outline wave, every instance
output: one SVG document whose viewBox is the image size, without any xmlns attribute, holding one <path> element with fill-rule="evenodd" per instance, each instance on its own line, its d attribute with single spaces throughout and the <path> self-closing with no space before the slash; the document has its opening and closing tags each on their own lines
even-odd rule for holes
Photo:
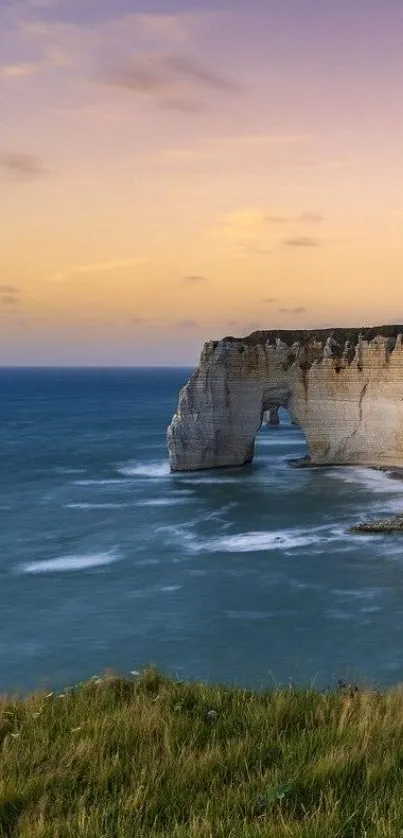
<svg viewBox="0 0 403 838">
<path fill-rule="evenodd" d="M 125 465 L 118 468 L 117 471 L 124 476 L 128 477 L 137 476 L 141 477 L 158 478 L 169 476 L 171 474 L 169 462 L 164 460 L 163 461 L 151 462 L 142 462 L 130 461 Z"/>
<path fill-rule="evenodd" d="M 36 574 L 54 572 L 61 572 L 79 570 L 84 570 L 95 567 L 108 565 L 119 560 L 119 554 L 114 550 L 106 552 L 85 554 L 69 555 L 58 557 L 51 559 L 30 562 L 25 564 L 20 567 L 20 572 L 30 574 Z"/>
<path fill-rule="evenodd" d="M 374 469 L 356 466 L 351 466 L 347 467 L 338 467 L 327 472 L 327 476 L 350 484 L 361 484 L 364 488 L 376 493 L 389 494 L 403 494 L 403 481 L 391 477 L 391 472 L 387 472 Z"/>
<path fill-rule="evenodd" d="M 204 477 L 196 476 L 192 477 L 188 474 L 186 478 L 179 476 L 175 479 L 181 479 L 181 484 L 198 485 L 207 485 L 214 484 L 218 485 L 227 484 L 234 484 L 238 482 L 239 478 L 234 476 L 235 477 L 226 476 L 222 473 L 218 474 L 218 473 L 214 476 L 208 477 Z M 242 482 L 245 482 L 246 474 Z"/>
<path fill-rule="evenodd" d="M 127 506 L 127 504 L 123 503 L 122 504 L 118 503 L 70 503 L 65 505 L 65 508 L 75 509 L 82 510 L 98 510 L 96 509 L 107 510 L 121 508 Z"/>
<path fill-rule="evenodd" d="M 296 530 L 272 531 L 263 531 L 243 533 L 229 536 L 214 538 L 204 547 L 210 551 L 237 552 L 253 552 L 273 550 L 288 550 L 308 546 L 312 544 L 316 544 L 322 539 L 317 534 L 295 529 Z"/>
<path fill-rule="evenodd" d="M 88 479 L 78 480 L 74 481 L 74 485 L 79 486 L 104 486 L 123 485 L 127 485 L 128 481 L 123 479 L 115 478 L 108 479 Z"/>
<path fill-rule="evenodd" d="M 381 595 L 382 595 L 383 591 L 380 587 L 376 588 L 360 589 L 355 590 L 353 589 L 331 589 L 330 594 L 346 599 L 359 600 L 372 600 Z"/>
<path fill-rule="evenodd" d="M 143 507 L 159 507 L 178 506 L 191 500 L 188 496 L 182 499 L 176 497 L 174 498 L 159 498 L 141 501 L 136 504 L 136 506 Z"/>
<path fill-rule="evenodd" d="M 175 543 L 179 541 L 184 549 L 191 553 L 203 553 L 228 552 L 232 553 L 263 552 L 279 550 L 286 551 L 332 542 L 351 537 L 340 528 L 340 533 L 334 527 L 327 525 L 311 529 L 290 529 L 270 531 L 253 531 L 203 539 L 188 530 L 200 521 L 198 519 L 185 525 L 164 526 L 158 528 L 158 532 L 165 532 Z M 219 518 L 219 510 L 210 516 Z"/>
</svg>

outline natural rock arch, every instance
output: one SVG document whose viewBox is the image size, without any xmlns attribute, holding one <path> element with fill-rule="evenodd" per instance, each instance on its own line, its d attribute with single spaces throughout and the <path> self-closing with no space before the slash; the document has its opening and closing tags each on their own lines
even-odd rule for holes
<svg viewBox="0 0 403 838">
<path fill-rule="evenodd" d="M 362 329 L 333 329 L 310 331 L 288 331 L 256 332 L 244 339 L 230 337 L 206 343 L 202 351 L 199 364 L 180 394 L 177 410 L 168 429 L 168 444 L 171 467 L 174 471 L 181 471 L 245 465 L 253 459 L 255 439 L 265 412 L 280 405 L 287 406 L 292 420 L 298 424 L 305 435 L 312 464 L 360 464 L 386 466 L 403 466 L 403 365 L 402 326 L 385 326 Z"/>
</svg>

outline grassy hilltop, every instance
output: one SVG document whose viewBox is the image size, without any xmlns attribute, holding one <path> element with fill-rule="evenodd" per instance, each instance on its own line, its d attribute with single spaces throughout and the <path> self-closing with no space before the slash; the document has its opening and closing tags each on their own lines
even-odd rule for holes
<svg viewBox="0 0 403 838">
<path fill-rule="evenodd" d="M 0 837 L 9 838 L 169 838 L 336 838 L 394 838 L 403 835 L 403 687 L 382 694 L 341 686 L 337 692 L 320 692 L 288 687 L 260 693 L 233 688 L 174 682 L 149 669 L 130 681 L 112 676 L 90 681 L 60 695 L 39 693 L 22 700 L 0 699 Z"/>
</svg>

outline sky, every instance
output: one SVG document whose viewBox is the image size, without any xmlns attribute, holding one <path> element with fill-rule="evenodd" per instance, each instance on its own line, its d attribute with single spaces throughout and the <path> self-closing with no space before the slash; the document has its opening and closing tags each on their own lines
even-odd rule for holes
<svg viewBox="0 0 403 838">
<path fill-rule="evenodd" d="M 205 340 L 248 333 L 258 328 L 306 328 L 403 322 L 403 2 L 395 0 L 186 0 L 0 0 L 0 365 L 193 365 Z"/>
</svg>

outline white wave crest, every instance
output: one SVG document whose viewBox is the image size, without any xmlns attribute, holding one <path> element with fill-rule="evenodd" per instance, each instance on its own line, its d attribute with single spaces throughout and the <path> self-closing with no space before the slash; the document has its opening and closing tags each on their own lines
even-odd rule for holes
<svg viewBox="0 0 403 838">
<path fill-rule="evenodd" d="M 131 461 L 117 469 L 120 474 L 127 477 L 140 476 L 138 477 L 159 478 L 171 475 L 169 462 L 165 461 L 151 462 L 141 462 Z"/>
<path fill-rule="evenodd" d="M 53 572 L 60 572 L 89 569 L 89 568 L 108 565 L 118 560 L 120 555 L 114 550 L 107 552 L 72 555 L 68 555 L 46 560 L 35 561 L 22 565 L 20 569 L 21 573 L 35 574 Z"/>
<path fill-rule="evenodd" d="M 70 503 L 65 505 L 66 508 L 82 510 L 98 510 L 96 509 L 106 510 L 115 509 L 127 506 L 127 504 L 113 503 Z"/>
<path fill-rule="evenodd" d="M 178 506 L 188 502 L 192 499 L 188 497 L 183 498 L 183 499 L 176 497 L 174 498 L 157 498 L 138 502 L 136 505 L 140 507 L 159 507 Z"/>
<path fill-rule="evenodd" d="M 128 481 L 123 479 L 115 478 L 108 479 L 86 479 L 73 481 L 75 486 L 107 486 L 122 485 L 126 485 Z"/>
<path fill-rule="evenodd" d="M 393 478 L 386 472 L 370 468 L 349 466 L 344 468 L 339 467 L 328 471 L 328 476 L 334 479 L 340 480 L 346 483 L 354 484 L 358 484 L 372 492 L 386 494 L 403 494 L 403 481 Z"/>
<path fill-rule="evenodd" d="M 306 531 L 298 530 L 286 530 L 269 532 L 265 531 L 244 533 L 213 539 L 205 547 L 211 551 L 238 552 L 251 552 L 273 550 L 287 550 L 307 546 L 318 543 L 322 539 L 314 532 L 310 534 Z"/>
</svg>

